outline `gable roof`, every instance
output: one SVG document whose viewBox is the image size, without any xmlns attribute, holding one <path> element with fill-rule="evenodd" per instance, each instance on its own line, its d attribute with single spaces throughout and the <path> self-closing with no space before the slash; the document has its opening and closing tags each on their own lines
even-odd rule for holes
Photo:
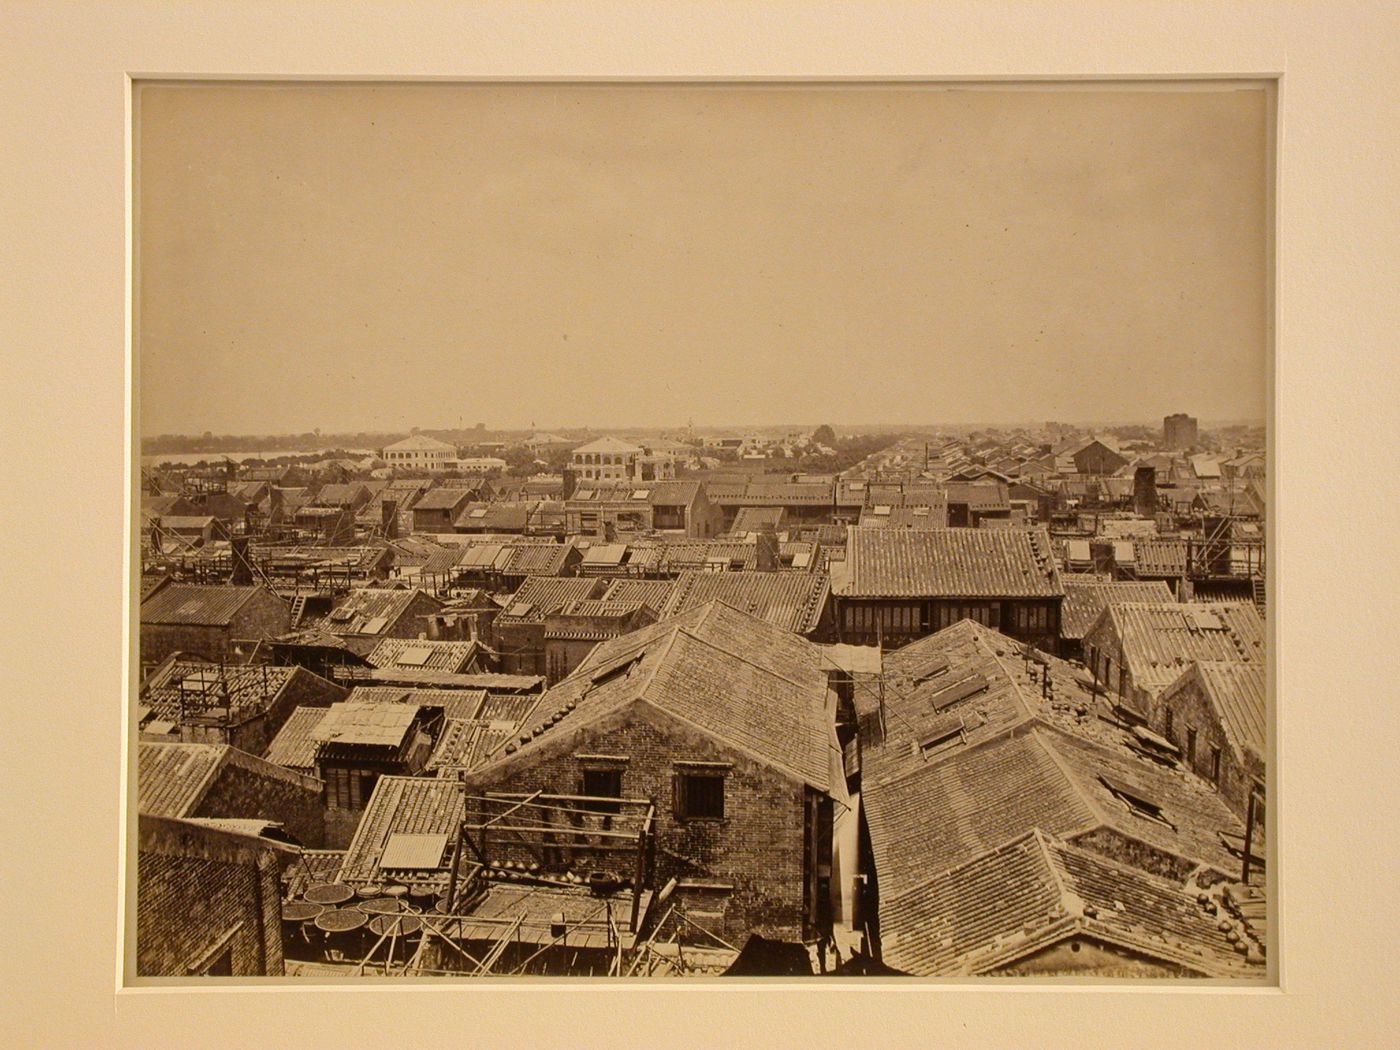
<svg viewBox="0 0 1400 1050">
<path fill-rule="evenodd" d="M 973 975 L 1004 966 L 1072 935 L 1089 935 L 1210 977 L 1263 976 L 1263 965 L 1241 955 L 1218 927 L 1217 915 L 1203 908 L 1193 890 L 1069 845 L 1035 830 L 929 879 L 881 905 L 882 959 L 891 966 L 916 975 Z"/>
<path fill-rule="evenodd" d="M 137 777 L 138 810 L 142 813 L 160 816 L 180 817 L 189 816 L 197 809 L 223 769 L 230 765 L 319 794 L 319 782 L 227 745 L 188 743 L 141 742 L 138 746 Z"/>
<path fill-rule="evenodd" d="M 228 626 L 244 605 L 265 588 L 252 586 L 232 586 L 171 584 L 155 593 L 142 604 L 140 610 L 140 622 L 144 624 L 206 626 Z"/>
<path fill-rule="evenodd" d="M 478 489 L 454 486 L 434 488 L 423 493 L 413 505 L 412 509 L 415 513 L 419 511 L 454 511 L 471 500 Z"/>
<path fill-rule="evenodd" d="M 1055 597 L 1064 594 L 1046 529 L 890 529 L 853 526 L 848 529 L 847 553 L 842 582 L 834 588 L 837 594 L 852 597 Z"/>
<path fill-rule="evenodd" d="M 589 577 L 566 577 L 537 576 L 526 579 L 508 602 L 496 622 L 508 624 L 514 621 L 543 621 L 546 616 L 556 612 L 568 603 L 595 597 L 602 589 L 600 580 Z"/>
<path fill-rule="evenodd" d="M 294 710 L 268 746 L 265 758 L 269 763 L 297 770 L 311 770 L 315 768 L 318 741 L 312 738 L 312 732 L 326 714 L 328 708 L 300 706 Z"/>
<path fill-rule="evenodd" d="M 1064 578 L 1065 598 L 1062 604 L 1060 637 L 1066 639 L 1082 639 L 1107 604 L 1120 601 L 1138 602 L 1171 603 L 1174 599 L 1170 590 L 1165 582 L 1077 580 Z"/>
<path fill-rule="evenodd" d="M 350 590 L 335 606 L 325 622 L 324 628 L 331 633 L 343 637 L 355 636 L 376 637 L 406 614 L 411 606 L 420 595 L 428 597 L 435 607 L 441 606 L 439 602 L 420 588 L 400 589 L 375 587 Z"/>
<path fill-rule="evenodd" d="M 407 667 L 453 673 L 463 673 L 472 663 L 479 647 L 472 641 L 385 638 L 365 656 L 372 667 Z"/>
<path fill-rule="evenodd" d="M 1117 638 L 1124 664 L 1130 669 L 1135 685 L 1149 692 L 1159 692 L 1172 683 L 1192 661 L 1218 661 L 1262 664 L 1264 657 L 1263 622 L 1252 602 L 1132 603 L 1107 604 L 1091 631 L 1105 624 Z"/>
<path fill-rule="evenodd" d="M 691 570 L 680 573 L 663 614 L 669 616 L 718 600 L 785 630 L 804 635 L 816 629 L 826 607 L 830 589 L 829 578 L 819 573 L 741 572 L 708 572 Z"/>
<path fill-rule="evenodd" d="M 569 739 L 570 733 L 640 702 L 817 789 L 834 792 L 832 755 L 840 756 L 827 706 L 827 682 L 816 650 L 806 641 L 716 600 L 690 611 L 598 645 L 571 675 L 547 691 L 531 720 L 531 728 L 496 751 L 481 772 L 484 779 L 494 767 L 528 760 L 543 749 Z"/>
<path fill-rule="evenodd" d="M 1266 713 L 1265 667 L 1260 663 L 1199 661 L 1191 665 L 1165 692 L 1169 694 L 1191 679 L 1199 682 L 1217 714 L 1230 744 L 1241 755 L 1251 754 L 1260 761 L 1266 752 Z"/>
<path fill-rule="evenodd" d="M 341 863 L 339 881 L 355 884 L 382 882 L 379 864 L 390 836 L 396 834 L 440 834 L 453 835 L 466 814 L 463 792 L 456 778 L 380 776 Z M 446 883 L 448 875 L 445 869 L 423 872 L 422 881 Z"/>
<path fill-rule="evenodd" d="M 1187 869 L 1203 863 L 1221 872 L 1234 870 L 1235 858 L 1221 840 L 1221 834 L 1242 835 L 1243 825 L 1204 782 L 1183 770 L 1169 769 L 1125 751 L 1115 751 L 1038 724 L 1027 731 L 995 739 L 887 780 L 863 781 L 862 793 L 882 894 L 899 895 L 926 879 L 928 872 L 949 869 L 1032 829 L 1069 840 L 1105 828 L 1179 859 Z M 1160 803 L 1169 823 L 1138 815 L 1101 778 L 1106 777 Z"/>
</svg>

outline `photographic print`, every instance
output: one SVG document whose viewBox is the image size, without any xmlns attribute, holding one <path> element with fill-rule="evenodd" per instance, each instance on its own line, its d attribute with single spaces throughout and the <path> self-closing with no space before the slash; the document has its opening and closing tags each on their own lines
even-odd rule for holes
<svg viewBox="0 0 1400 1050">
<path fill-rule="evenodd" d="M 133 679 L 129 701 L 129 981 L 597 978 L 617 981 L 787 978 L 1271 982 L 1271 722 L 1268 552 L 1274 90 L 1264 82 L 343 82 L 142 80 L 133 84 Z"/>
</svg>

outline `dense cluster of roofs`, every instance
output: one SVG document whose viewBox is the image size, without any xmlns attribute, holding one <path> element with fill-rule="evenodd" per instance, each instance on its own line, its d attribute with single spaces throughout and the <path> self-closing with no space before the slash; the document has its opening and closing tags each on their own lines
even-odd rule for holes
<svg viewBox="0 0 1400 1050">
<path fill-rule="evenodd" d="M 431 438 L 409 438 L 369 464 L 335 460 L 313 467 L 142 472 L 139 681 L 132 713 L 138 814 L 138 969 L 143 976 L 554 973 L 628 974 L 769 973 L 1262 977 L 1267 944 L 1262 819 L 1265 768 L 1264 457 L 1254 450 L 1208 455 L 1186 447 L 1198 434 L 1171 419 L 1161 442 L 1129 450 L 1083 432 L 901 441 L 838 477 L 700 468 L 670 445 L 604 438 L 573 449 L 563 475 L 445 477 Z"/>
</svg>

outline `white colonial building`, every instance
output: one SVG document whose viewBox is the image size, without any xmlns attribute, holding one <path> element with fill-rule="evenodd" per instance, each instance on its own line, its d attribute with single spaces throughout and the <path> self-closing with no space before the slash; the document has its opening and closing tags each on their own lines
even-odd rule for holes
<svg viewBox="0 0 1400 1050">
<path fill-rule="evenodd" d="M 416 471 L 443 472 L 453 468 L 457 459 L 457 449 L 451 444 L 423 435 L 413 435 L 381 449 L 381 457 L 388 466 L 401 470 Z"/>
</svg>

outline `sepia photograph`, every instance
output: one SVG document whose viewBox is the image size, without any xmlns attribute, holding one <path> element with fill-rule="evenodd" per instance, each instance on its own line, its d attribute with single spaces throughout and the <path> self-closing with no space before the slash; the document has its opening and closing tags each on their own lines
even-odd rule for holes
<svg viewBox="0 0 1400 1050">
<path fill-rule="evenodd" d="M 1273 981 L 1269 531 L 1274 88 L 1266 81 L 437 83 L 143 80 L 133 84 L 132 672 L 128 712 L 127 979 L 138 984 L 177 980 L 885 978 L 1264 983 Z"/>
</svg>

